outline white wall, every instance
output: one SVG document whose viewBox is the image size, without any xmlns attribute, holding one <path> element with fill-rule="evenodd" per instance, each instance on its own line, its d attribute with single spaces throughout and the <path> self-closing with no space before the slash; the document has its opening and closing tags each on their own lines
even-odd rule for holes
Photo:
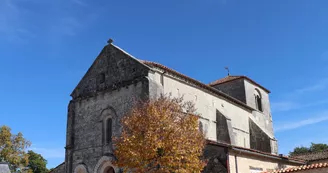
<svg viewBox="0 0 328 173">
<path fill-rule="evenodd" d="M 248 156 L 244 155 L 237 155 L 230 153 L 229 154 L 229 165 L 230 173 L 237 173 L 236 168 L 236 159 L 237 161 L 237 165 L 238 173 L 247 173 L 260 172 L 264 171 L 275 170 L 279 168 L 279 162 L 283 165 L 287 167 L 291 167 L 296 165 L 286 165 L 281 162 L 282 161 L 277 160 L 269 159 L 262 157 L 250 156 L 249 154 Z M 260 171 L 257 168 L 263 169 Z"/>
<path fill-rule="evenodd" d="M 248 105 L 253 108 L 256 109 L 256 104 L 254 94 L 255 89 L 256 89 L 261 92 L 260 93 L 262 97 L 262 102 L 263 114 L 268 115 L 272 114 L 271 113 L 269 97 L 269 95 L 266 91 L 259 87 L 251 83 L 247 80 L 244 80 L 245 90 L 246 97 L 246 101 L 247 105 Z"/>
<path fill-rule="evenodd" d="M 251 118 L 268 136 L 272 139 L 274 139 L 273 121 L 272 120 L 270 104 L 269 94 L 261 88 L 253 84 L 246 80 L 244 80 L 245 87 L 246 101 L 247 105 L 253 108 L 256 109 L 256 105 L 255 98 L 254 94 L 256 89 L 260 92 L 262 98 L 262 102 L 263 112 L 257 110 L 253 110 Z M 272 153 L 277 154 L 278 152 L 277 145 L 277 141 L 275 140 L 271 140 L 271 149 Z"/>
<path fill-rule="evenodd" d="M 249 147 L 249 127 L 248 118 L 253 114 L 248 110 L 244 109 L 239 106 L 224 99 L 216 96 L 212 94 L 208 93 L 182 81 L 172 77 L 165 74 L 163 78 L 163 86 L 161 83 L 161 73 L 157 72 L 154 74 L 150 73 L 149 75 L 151 79 L 162 85 L 164 94 L 171 93 L 173 97 L 180 96 L 184 96 L 185 101 L 193 101 L 197 109 L 197 112 L 201 114 L 203 126 L 207 126 L 208 127 L 206 135 L 208 139 L 216 141 L 216 110 L 218 110 L 229 119 L 231 119 L 231 123 L 233 128 L 233 134 L 236 140 L 231 139 L 232 144 L 243 147 Z"/>
</svg>

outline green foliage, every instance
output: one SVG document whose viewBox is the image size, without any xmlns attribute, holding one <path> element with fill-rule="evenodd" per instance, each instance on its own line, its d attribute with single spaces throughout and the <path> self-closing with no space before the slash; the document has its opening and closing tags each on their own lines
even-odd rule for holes
<svg viewBox="0 0 328 173">
<path fill-rule="evenodd" d="M 320 152 L 328 150 L 328 145 L 326 144 L 325 144 L 317 143 L 319 144 L 313 143 L 312 142 L 310 147 L 306 147 L 302 146 L 300 147 L 296 147 L 293 151 L 288 154 L 291 156 L 293 156 L 303 154 L 318 152 Z"/>
<path fill-rule="evenodd" d="M 30 170 L 34 173 L 47 173 L 49 172 L 47 168 L 46 169 L 47 160 L 43 158 L 40 154 L 38 154 L 30 150 L 28 152 L 29 158 L 28 156 L 29 162 L 28 166 Z"/>
<path fill-rule="evenodd" d="M 328 150 L 328 145 L 326 144 L 322 144 L 318 143 L 320 144 L 311 143 L 310 150 L 310 152 L 321 152 L 327 150 Z"/>
<path fill-rule="evenodd" d="M 11 133 L 11 129 L 7 126 L 1 126 L 0 129 L 0 162 L 8 162 L 13 172 L 14 171 L 22 170 L 27 166 L 28 162 L 28 155 L 25 151 L 26 148 L 30 146 L 30 142 L 28 141 L 24 138 L 22 133 L 18 133 L 17 135 Z"/>
<path fill-rule="evenodd" d="M 293 156 L 301 154 L 305 154 L 310 152 L 309 149 L 309 148 L 301 146 L 302 147 L 296 147 L 293 151 L 288 154 L 291 156 Z"/>
</svg>

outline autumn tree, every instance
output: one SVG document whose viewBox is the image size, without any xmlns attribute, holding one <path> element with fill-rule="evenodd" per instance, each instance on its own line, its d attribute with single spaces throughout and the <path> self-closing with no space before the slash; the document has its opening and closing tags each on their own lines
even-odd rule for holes
<svg viewBox="0 0 328 173">
<path fill-rule="evenodd" d="M 36 153 L 33 151 L 29 150 L 28 153 L 28 158 L 29 160 L 28 167 L 30 170 L 30 172 L 35 173 L 47 173 L 50 171 L 46 168 L 47 160 L 43 158 L 40 154 Z"/>
<path fill-rule="evenodd" d="M 30 146 L 30 142 L 28 141 L 24 138 L 22 133 L 18 133 L 17 135 L 11 133 L 11 129 L 7 126 L 1 126 L 0 129 L 0 162 L 5 162 L 9 163 L 10 167 L 11 167 L 12 171 L 22 170 L 27 166 L 28 162 L 28 155 L 25 151 L 26 148 Z"/>
<path fill-rule="evenodd" d="M 202 159 L 203 150 L 205 146 L 205 139 L 203 134 L 199 131 L 198 122 L 198 116 L 195 111 L 194 106 L 191 102 L 184 102 L 182 98 L 173 98 L 169 96 L 162 96 L 160 98 L 137 104 L 121 121 L 122 127 L 122 132 L 121 137 L 114 139 L 115 156 L 118 158 L 115 164 L 124 169 L 124 171 L 131 171 L 139 173 L 148 173 L 152 172 L 161 173 L 198 173 L 204 168 L 205 164 Z"/>
</svg>

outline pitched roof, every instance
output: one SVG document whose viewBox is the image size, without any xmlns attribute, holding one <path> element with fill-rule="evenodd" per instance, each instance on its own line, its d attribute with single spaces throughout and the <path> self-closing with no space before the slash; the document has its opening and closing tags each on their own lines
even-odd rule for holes
<svg viewBox="0 0 328 173">
<path fill-rule="evenodd" d="M 225 83 L 239 79 L 245 79 L 261 88 L 267 92 L 270 93 L 270 91 L 264 87 L 257 83 L 253 80 L 246 76 L 226 76 L 226 77 L 219 79 L 208 84 L 210 86 L 214 86 L 216 85 Z"/>
<path fill-rule="evenodd" d="M 315 161 L 319 160 L 328 159 L 328 151 L 321 151 L 323 152 L 319 152 L 311 153 L 303 154 L 292 156 L 294 157 L 309 161 Z"/>
<path fill-rule="evenodd" d="M 267 157 L 275 159 L 283 159 L 287 161 L 294 162 L 300 164 L 305 164 L 306 162 L 307 161 L 297 158 L 280 155 L 273 154 L 257 150 L 254 149 L 237 146 L 226 143 L 209 140 L 207 140 L 207 143 L 210 144 L 229 148 L 238 152 L 246 152 L 250 154 L 255 154 L 260 155 L 264 157 Z"/>
<path fill-rule="evenodd" d="M 0 173 L 10 173 L 10 171 L 9 167 L 7 163 L 1 163 L 0 161 Z"/>
<path fill-rule="evenodd" d="M 55 170 L 61 166 L 62 166 L 66 163 L 64 162 L 60 164 L 54 168 L 50 171 L 48 172 L 51 173 L 55 171 Z"/>
<path fill-rule="evenodd" d="M 264 173 L 283 173 L 296 172 L 308 170 L 313 171 L 315 169 L 328 168 L 328 163 L 316 163 L 318 164 L 304 165 L 295 167 L 291 167 L 277 170 L 271 171 L 261 172 Z"/>
<path fill-rule="evenodd" d="M 158 68 L 173 74 L 174 75 L 186 81 L 195 85 L 208 91 L 217 95 L 225 98 L 230 101 L 239 105 L 249 110 L 254 110 L 254 109 L 242 102 L 214 88 L 199 81 L 187 76 L 172 69 L 161 64 L 154 62 L 147 61 L 143 60 L 139 60 L 139 61 L 148 66 Z"/>
</svg>

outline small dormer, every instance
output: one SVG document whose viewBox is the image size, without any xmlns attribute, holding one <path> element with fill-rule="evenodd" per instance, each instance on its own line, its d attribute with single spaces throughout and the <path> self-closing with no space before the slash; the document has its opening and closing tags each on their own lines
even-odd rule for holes
<svg viewBox="0 0 328 173">
<path fill-rule="evenodd" d="M 251 79 L 245 76 L 232 76 L 228 76 L 210 83 L 209 86 L 210 86 L 227 94 L 239 100 L 258 111 L 263 113 L 264 114 L 270 114 L 269 93 L 271 92 Z"/>
</svg>

